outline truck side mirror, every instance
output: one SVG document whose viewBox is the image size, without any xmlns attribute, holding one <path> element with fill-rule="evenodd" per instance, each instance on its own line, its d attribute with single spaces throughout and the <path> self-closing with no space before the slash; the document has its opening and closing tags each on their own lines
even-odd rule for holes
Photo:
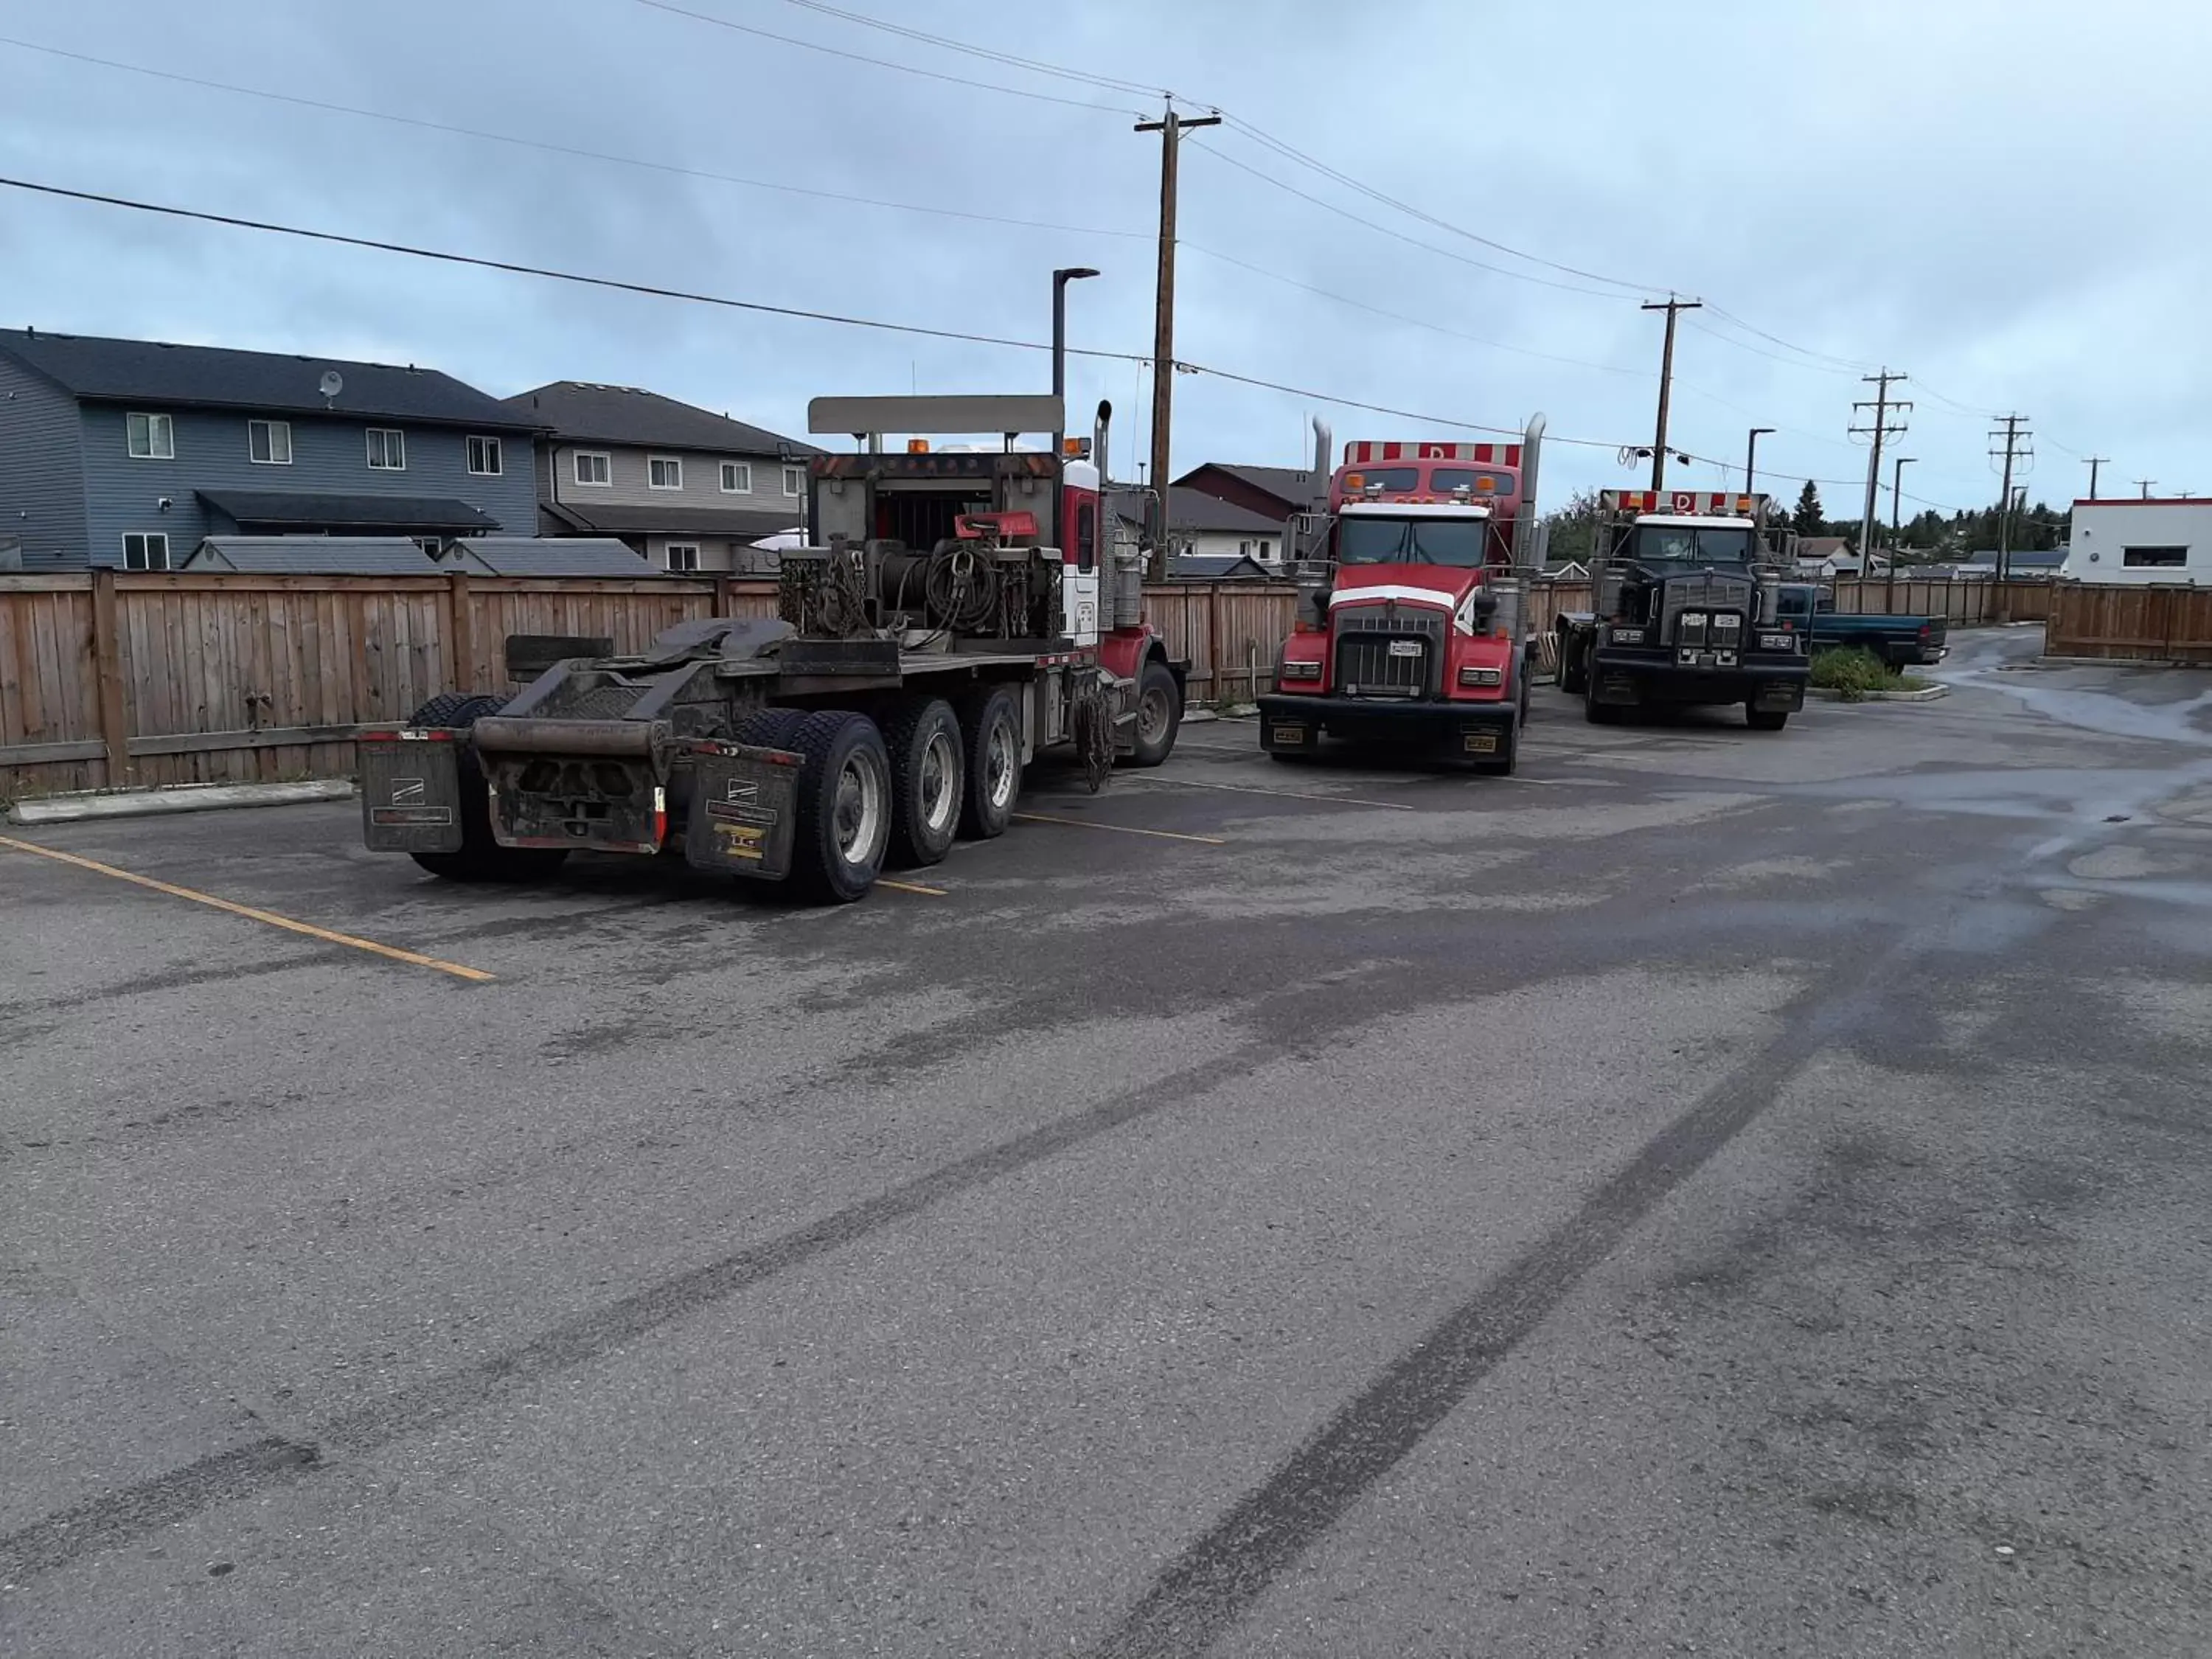
<svg viewBox="0 0 2212 1659">
<path fill-rule="evenodd" d="M 1499 606 L 1498 596 L 1491 591 L 1478 589 L 1469 600 L 1469 615 L 1475 632 L 1479 635 L 1487 635 L 1494 624 Z"/>
</svg>

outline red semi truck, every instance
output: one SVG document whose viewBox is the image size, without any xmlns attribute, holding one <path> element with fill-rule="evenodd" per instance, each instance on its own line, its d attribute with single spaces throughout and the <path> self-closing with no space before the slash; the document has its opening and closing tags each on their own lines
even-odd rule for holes
<svg viewBox="0 0 2212 1659">
<path fill-rule="evenodd" d="M 1099 784 L 1117 757 L 1141 767 L 1165 760 L 1181 719 L 1183 672 L 1143 614 L 1139 556 L 1111 534 L 1095 467 L 1015 444 L 1018 434 L 1058 432 L 1066 422 L 1060 398 L 817 398 L 810 408 L 810 431 L 855 436 L 856 451 L 813 459 L 809 520 L 817 544 L 783 552 L 776 618 L 708 618 L 669 629 L 642 651 L 610 655 L 605 641 L 509 639 L 510 673 L 532 652 L 532 682 L 516 696 L 458 691 L 431 700 L 402 728 L 359 738 L 365 842 L 453 880 L 512 880 L 550 872 L 571 851 L 682 855 L 694 866 L 757 880 L 792 880 L 818 898 L 842 902 L 864 896 L 885 865 L 926 866 L 943 859 L 957 834 L 988 839 L 1007 828 L 1026 761 L 1048 747 L 1073 745 Z M 893 452 L 888 434 L 1000 434 L 998 445 L 938 449 L 923 435 Z M 1092 453 L 1105 455 L 1108 409 L 1101 404 Z"/>
<path fill-rule="evenodd" d="M 1485 771 L 1512 772 L 1528 714 L 1534 654 L 1525 614 L 1525 574 L 1534 557 L 1535 489 L 1545 418 L 1536 416 L 1518 443 L 1351 441 L 1332 474 L 1327 512 L 1299 524 L 1296 551 L 1320 566 L 1320 581 L 1301 598 L 1299 621 L 1280 652 L 1273 693 L 1259 698 L 1261 748 L 1279 761 L 1315 755 L 1328 739 L 1474 762 Z M 1316 470 L 1328 466 L 1330 437 L 1317 422 Z"/>
</svg>

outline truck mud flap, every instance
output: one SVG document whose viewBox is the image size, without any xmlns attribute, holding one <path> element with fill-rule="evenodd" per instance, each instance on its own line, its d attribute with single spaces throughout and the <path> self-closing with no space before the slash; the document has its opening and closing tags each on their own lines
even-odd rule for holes
<svg viewBox="0 0 2212 1659">
<path fill-rule="evenodd" d="M 428 854 L 455 852 L 463 848 L 464 835 L 459 786 L 459 748 L 453 732 L 442 729 L 407 728 L 362 734 L 356 742 L 365 844 L 369 850 Z"/>
<path fill-rule="evenodd" d="M 798 791 L 804 757 L 793 751 L 734 743 L 701 741 L 688 745 L 694 781 L 684 847 L 687 861 L 695 868 L 763 880 L 781 880 L 791 873 Z"/>
</svg>

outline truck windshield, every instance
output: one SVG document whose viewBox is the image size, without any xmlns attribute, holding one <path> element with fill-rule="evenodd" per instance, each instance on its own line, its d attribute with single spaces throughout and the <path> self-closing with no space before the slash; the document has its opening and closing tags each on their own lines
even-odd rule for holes
<svg viewBox="0 0 2212 1659">
<path fill-rule="evenodd" d="M 1484 564 L 1490 523 L 1486 519 L 1397 518 L 1359 516 L 1340 518 L 1337 526 L 1337 559 L 1341 564 L 1421 563 L 1475 568 Z"/>
<path fill-rule="evenodd" d="M 1749 564 L 1753 559 L 1753 537 L 1750 527 L 1643 525 L 1635 528 L 1630 556 L 1643 564 L 1663 562 L 1697 565 Z"/>
</svg>

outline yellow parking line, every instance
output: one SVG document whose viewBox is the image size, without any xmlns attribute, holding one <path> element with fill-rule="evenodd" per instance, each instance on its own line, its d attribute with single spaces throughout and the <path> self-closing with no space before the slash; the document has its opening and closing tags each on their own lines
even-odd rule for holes
<svg viewBox="0 0 2212 1659">
<path fill-rule="evenodd" d="M 1167 831 L 1035 813 L 1016 812 L 1011 816 L 1019 820 L 1117 832 L 1215 846 L 1227 845 L 1224 838 Z"/>
<path fill-rule="evenodd" d="M 890 879 L 878 877 L 876 885 L 898 891 L 931 896 L 949 896 L 947 890 Z"/>
<path fill-rule="evenodd" d="M 78 855 L 6 836 L 0 836 L 0 847 L 70 865 L 178 898 L 200 903 L 227 913 L 329 943 L 343 945 L 409 964 L 426 968 L 473 982 L 491 981 L 494 974 L 327 929 L 261 909 L 138 874 Z"/>
</svg>

